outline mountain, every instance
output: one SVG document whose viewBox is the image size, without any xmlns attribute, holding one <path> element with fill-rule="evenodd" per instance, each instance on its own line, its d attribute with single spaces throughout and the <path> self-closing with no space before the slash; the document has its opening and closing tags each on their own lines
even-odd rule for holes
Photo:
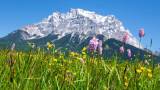
<svg viewBox="0 0 160 90">
<path fill-rule="evenodd" d="M 60 50 L 66 49 L 78 52 L 80 52 L 83 47 L 87 46 L 90 39 L 94 36 L 95 36 L 103 41 L 103 51 L 104 57 L 111 57 L 116 54 L 115 53 L 119 52 L 119 48 L 123 43 L 121 42 L 125 34 L 128 33 L 129 37 L 129 40 L 128 40 L 126 45 L 125 46 L 126 49 L 131 49 L 132 53 L 132 57 L 138 53 L 141 53 L 140 59 L 144 59 L 144 54 L 149 54 L 153 53 L 151 51 L 147 49 L 143 49 L 141 45 L 139 49 L 139 43 L 137 39 L 132 35 L 130 31 L 123 26 L 122 22 L 117 19 L 114 15 L 103 16 L 90 11 L 79 9 L 71 9 L 69 12 L 65 13 L 54 12 L 54 13 L 41 21 L 41 22 L 29 25 L 27 25 L 24 27 L 14 31 L 2 38 L 0 38 L 0 49 L 10 48 L 13 43 L 17 44 L 16 45 L 16 50 L 21 50 L 28 51 L 29 47 L 28 43 L 35 43 L 37 47 L 45 48 L 46 50 L 46 43 L 49 42 L 53 42 L 55 45 L 57 49 L 62 49 Z M 154 55 L 156 62 L 159 62 L 160 57 Z M 124 58 L 128 57 L 127 56 L 127 52 L 126 51 L 123 57 Z"/>
<path fill-rule="evenodd" d="M 0 39 L 0 45 L 3 46 L 7 46 L 14 42 L 19 43 L 19 44 L 23 42 L 23 44 L 26 44 L 28 42 L 35 42 L 42 46 L 43 45 L 47 42 L 50 41 L 54 42 L 57 46 L 59 46 L 63 47 L 64 46 L 59 44 L 64 42 L 68 45 L 72 43 L 76 43 L 77 45 L 81 45 L 86 39 L 95 35 L 100 35 L 104 36 L 104 41 L 110 39 L 115 39 L 119 41 L 122 41 L 122 39 L 125 33 L 128 33 L 129 37 L 129 39 L 127 43 L 135 47 L 139 47 L 139 43 L 135 37 L 131 34 L 129 30 L 124 27 L 121 21 L 120 21 L 113 15 L 104 16 L 97 14 L 94 12 L 81 9 L 71 9 L 69 12 L 65 13 L 55 12 L 51 15 L 41 21 L 41 22 L 29 25 L 26 25 L 26 26 L 15 31 Z"/>
</svg>

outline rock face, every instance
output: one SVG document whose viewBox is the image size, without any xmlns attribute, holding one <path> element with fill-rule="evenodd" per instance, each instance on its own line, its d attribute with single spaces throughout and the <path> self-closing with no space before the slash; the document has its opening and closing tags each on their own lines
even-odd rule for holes
<svg viewBox="0 0 160 90">
<path fill-rule="evenodd" d="M 121 21 L 120 21 L 113 15 L 103 16 L 90 11 L 79 9 L 71 9 L 69 12 L 65 13 L 54 12 L 53 14 L 44 19 L 40 22 L 35 24 L 29 25 L 26 26 L 18 30 L 11 33 L 5 37 L 0 39 L 2 41 L 1 42 L 6 40 L 14 42 L 29 41 L 33 41 L 39 44 L 46 43 L 47 41 L 51 41 L 59 45 L 65 41 L 68 46 L 71 43 L 75 44 L 80 45 L 89 38 L 95 35 L 97 36 L 99 35 L 103 36 L 104 41 L 110 39 L 115 39 L 119 41 L 122 41 L 122 39 L 125 33 L 128 33 L 129 37 L 129 39 L 127 43 L 135 47 L 139 47 L 139 44 L 136 38 L 131 34 L 129 30 L 125 29 Z M 62 44 L 61 47 L 63 47 Z"/>
<path fill-rule="evenodd" d="M 71 9 L 70 11 L 66 13 L 62 13 L 56 12 L 46 18 L 40 22 L 35 24 L 25 26 L 25 27 L 20 29 L 28 34 L 28 36 L 24 35 L 23 39 L 25 40 L 29 40 L 42 38 L 47 36 L 51 34 L 58 35 L 58 37 L 57 39 L 63 38 L 65 36 L 69 34 L 71 34 L 71 36 L 78 35 L 79 35 L 79 39 L 82 40 L 94 35 L 102 34 L 105 38 L 106 39 L 114 38 L 114 39 L 122 41 L 123 35 L 127 32 L 129 35 L 129 39 L 127 43 L 137 47 L 139 46 L 138 42 L 135 37 L 131 34 L 129 30 L 125 29 L 125 28 L 122 23 L 122 22 L 117 19 L 116 18 L 115 16 L 111 15 L 105 16 L 99 15 L 94 12 L 84 10 L 80 9 Z"/>
</svg>

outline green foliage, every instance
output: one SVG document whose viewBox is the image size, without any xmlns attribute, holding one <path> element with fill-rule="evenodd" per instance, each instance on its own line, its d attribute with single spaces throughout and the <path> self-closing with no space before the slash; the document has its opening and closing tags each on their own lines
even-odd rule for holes
<svg viewBox="0 0 160 90">
<path fill-rule="evenodd" d="M 80 54 L 73 52 L 62 53 L 57 51 L 55 52 L 50 51 L 46 52 L 42 50 L 38 49 L 38 50 L 31 51 L 27 53 L 7 50 L 0 51 L 0 89 L 3 90 L 126 90 L 158 90 L 160 87 L 160 68 L 157 64 L 153 69 L 151 65 L 146 65 L 138 60 L 136 61 L 119 60 L 119 59 L 116 55 L 111 59 L 105 59 L 99 56 L 90 56 L 85 53 L 85 51 L 82 51 L 82 54 Z M 125 61 L 122 63 L 118 61 Z"/>
</svg>

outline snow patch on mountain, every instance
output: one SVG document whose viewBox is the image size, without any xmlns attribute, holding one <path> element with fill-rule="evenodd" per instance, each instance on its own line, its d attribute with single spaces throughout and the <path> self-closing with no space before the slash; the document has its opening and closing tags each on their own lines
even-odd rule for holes
<svg viewBox="0 0 160 90">
<path fill-rule="evenodd" d="M 75 34 L 79 34 L 80 39 L 84 39 L 91 36 L 101 34 L 105 36 L 105 39 L 115 38 L 116 39 L 122 41 L 122 39 L 125 33 L 127 32 L 129 35 L 129 39 L 127 43 L 132 45 L 136 47 L 139 47 L 139 43 L 135 37 L 130 33 L 130 31 L 123 26 L 122 22 L 115 18 L 115 16 L 113 15 L 104 16 L 97 14 L 94 12 L 89 11 L 81 9 L 71 9 L 70 11 L 66 13 L 62 13 L 56 12 L 46 18 L 40 22 L 32 25 L 28 25 L 21 29 L 29 34 L 29 37 L 26 38 L 26 40 L 41 38 L 48 36 L 49 34 L 53 34 L 58 35 L 59 38 L 61 38 L 68 34 L 72 34 L 73 37 Z"/>
</svg>

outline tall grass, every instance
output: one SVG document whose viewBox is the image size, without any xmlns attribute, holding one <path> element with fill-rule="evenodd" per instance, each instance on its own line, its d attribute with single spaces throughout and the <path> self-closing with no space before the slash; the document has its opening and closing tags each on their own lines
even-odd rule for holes
<svg viewBox="0 0 160 90">
<path fill-rule="evenodd" d="M 62 53 L 58 52 L 54 53 L 47 53 L 43 51 L 38 50 L 33 52 L 34 51 L 32 51 L 28 53 L 12 51 L 5 50 L 1 50 L 0 53 L 0 90 L 126 90 L 159 90 L 160 86 L 160 67 L 157 66 L 154 68 L 152 68 L 152 65 L 146 65 L 138 60 L 134 61 L 130 61 L 126 60 L 122 63 L 121 63 L 117 61 L 122 61 L 116 56 L 111 59 L 105 59 L 101 57 L 97 56 L 95 57 L 91 57 L 88 55 L 84 53 L 82 54 L 78 54 L 73 52 L 69 52 L 69 54 Z M 152 72 L 153 70 L 154 69 L 154 72 Z"/>
</svg>

